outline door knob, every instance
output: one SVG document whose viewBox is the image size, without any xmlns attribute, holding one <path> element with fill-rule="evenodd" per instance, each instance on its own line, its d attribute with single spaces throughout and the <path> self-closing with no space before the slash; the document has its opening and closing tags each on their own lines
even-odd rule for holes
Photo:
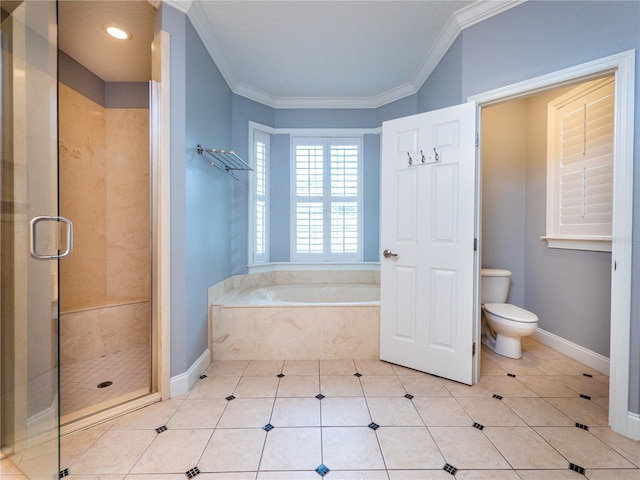
<svg viewBox="0 0 640 480">
<path fill-rule="evenodd" d="M 383 252 L 383 255 L 385 258 L 396 257 L 399 255 L 396 253 L 392 253 L 389 249 L 385 249 Z"/>
</svg>

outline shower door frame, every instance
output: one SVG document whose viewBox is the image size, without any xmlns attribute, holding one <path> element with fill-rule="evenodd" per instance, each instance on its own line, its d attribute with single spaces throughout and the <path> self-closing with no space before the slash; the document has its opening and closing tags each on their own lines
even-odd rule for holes
<svg viewBox="0 0 640 480">
<path fill-rule="evenodd" d="M 126 413 L 171 397 L 170 386 L 170 201 L 170 59 L 170 35 L 165 31 L 160 31 L 155 36 L 151 46 L 152 54 L 152 80 L 149 86 L 150 97 L 149 109 L 151 225 L 151 372 L 150 393 L 127 402 L 61 425 L 60 430 L 62 436 L 105 421 Z"/>
</svg>

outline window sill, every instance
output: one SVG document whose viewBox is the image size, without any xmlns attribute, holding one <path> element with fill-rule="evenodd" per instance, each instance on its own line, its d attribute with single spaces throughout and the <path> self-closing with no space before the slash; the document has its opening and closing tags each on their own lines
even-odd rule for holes
<svg viewBox="0 0 640 480">
<path fill-rule="evenodd" d="M 329 270 L 333 271 L 340 270 L 380 270 L 380 262 L 352 262 L 348 263 L 334 262 L 327 262 L 317 263 L 309 262 L 305 263 L 301 262 L 271 262 L 267 263 L 248 265 L 248 273 L 258 273 L 276 271 L 318 271 Z"/>
<path fill-rule="evenodd" d="M 589 251 L 608 252 L 612 251 L 612 237 L 554 237 L 544 236 L 540 239 L 546 240 L 549 248 L 579 250 Z"/>
</svg>

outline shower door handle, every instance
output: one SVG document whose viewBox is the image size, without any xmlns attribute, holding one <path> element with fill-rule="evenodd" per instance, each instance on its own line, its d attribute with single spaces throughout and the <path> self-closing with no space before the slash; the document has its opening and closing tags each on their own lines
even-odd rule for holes
<svg viewBox="0 0 640 480">
<path fill-rule="evenodd" d="M 73 225 L 71 221 L 65 217 L 59 216 L 35 216 L 30 222 L 30 251 L 31 255 L 34 259 L 41 260 L 62 259 L 67 257 L 73 252 Z M 44 221 L 51 221 L 59 223 L 64 223 L 66 227 L 66 237 L 67 243 L 66 250 L 61 253 L 46 255 L 37 252 L 37 224 Z"/>
</svg>

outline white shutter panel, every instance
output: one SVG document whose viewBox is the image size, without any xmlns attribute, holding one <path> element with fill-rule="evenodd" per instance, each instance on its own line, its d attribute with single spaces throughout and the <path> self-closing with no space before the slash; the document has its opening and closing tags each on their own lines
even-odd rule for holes
<svg viewBox="0 0 640 480">
<path fill-rule="evenodd" d="M 324 251 L 324 205 L 323 200 L 324 178 L 324 146 L 313 140 L 308 141 L 300 140 L 295 146 L 295 210 L 295 238 L 294 261 L 298 254 L 309 256 L 321 256 Z"/>
<path fill-rule="evenodd" d="M 611 236 L 612 226 L 613 186 L 613 137 L 614 115 L 613 80 L 557 109 L 559 118 L 558 123 L 560 129 L 557 167 L 559 180 L 557 232 L 558 236 Z"/>
<path fill-rule="evenodd" d="M 358 208 L 358 199 L 359 182 L 358 167 L 359 149 L 358 145 L 331 145 L 331 169 L 330 173 L 331 183 L 331 254 L 356 254 L 358 250 L 359 215 Z"/>
</svg>

